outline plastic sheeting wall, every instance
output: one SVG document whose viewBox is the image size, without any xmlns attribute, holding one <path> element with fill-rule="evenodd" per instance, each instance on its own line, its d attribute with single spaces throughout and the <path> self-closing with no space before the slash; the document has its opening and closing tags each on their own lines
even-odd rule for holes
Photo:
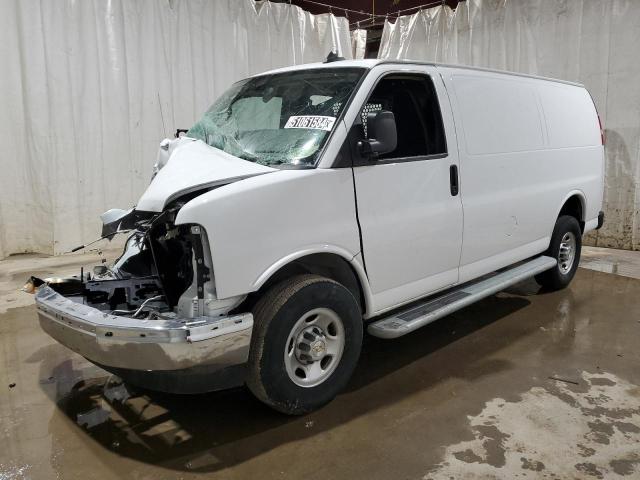
<svg viewBox="0 0 640 480">
<path fill-rule="evenodd" d="M 352 55 L 354 59 L 364 59 L 366 50 L 367 30 L 363 29 L 356 29 L 351 31 Z"/>
<path fill-rule="evenodd" d="M 329 15 L 314 16 L 295 6 L 248 0 L 4 0 L 0 2 L 0 57 L 3 61 L 0 88 L 0 257 L 20 252 L 60 253 L 100 236 L 99 214 L 111 207 L 127 208 L 134 204 L 149 181 L 159 142 L 178 128 L 189 128 L 220 93 L 236 80 L 258 72 L 282 66 L 323 60 L 330 50 L 338 50 L 341 55 L 351 59 L 351 40 L 347 20 Z"/>
<path fill-rule="evenodd" d="M 589 236 L 590 244 L 629 249 L 640 249 L 640 56 L 640 0 L 467 0 L 459 4 L 455 12 L 447 7 L 437 7 L 399 18 L 394 24 L 385 23 L 379 56 L 383 58 L 405 58 L 479 66 L 541 75 L 581 82 L 587 87 L 594 99 L 606 130 L 606 147 L 605 228 Z"/>
</svg>

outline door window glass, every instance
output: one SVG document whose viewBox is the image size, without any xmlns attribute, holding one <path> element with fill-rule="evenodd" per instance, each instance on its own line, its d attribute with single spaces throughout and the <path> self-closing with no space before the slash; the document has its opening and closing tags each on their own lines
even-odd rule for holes
<svg viewBox="0 0 640 480">
<path fill-rule="evenodd" d="M 423 156 L 446 153 L 446 143 L 440 110 L 434 86 L 429 77 L 414 75 L 401 75 L 393 74 L 383 78 L 377 85 L 361 112 L 362 128 L 364 137 L 368 139 L 367 118 L 368 114 L 384 110 L 393 112 L 396 122 L 398 141 L 395 150 L 379 157 L 381 159 L 391 159 Z"/>
</svg>

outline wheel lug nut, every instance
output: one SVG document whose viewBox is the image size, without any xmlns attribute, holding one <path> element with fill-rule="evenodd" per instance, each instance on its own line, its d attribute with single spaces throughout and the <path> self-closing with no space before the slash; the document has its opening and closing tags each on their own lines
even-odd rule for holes
<svg viewBox="0 0 640 480">
<path fill-rule="evenodd" d="M 303 337 L 307 340 L 311 341 L 315 340 L 316 336 L 309 332 L 304 332 Z"/>
<path fill-rule="evenodd" d="M 298 346 L 299 349 L 305 351 L 309 351 L 310 349 L 310 345 L 306 343 L 300 343 Z"/>
<path fill-rule="evenodd" d="M 303 353 L 303 354 L 300 355 L 300 359 L 303 360 L 310 362 L 312 361 L 312 360 L 311 356 L 308 355 Z"/>
</svg>

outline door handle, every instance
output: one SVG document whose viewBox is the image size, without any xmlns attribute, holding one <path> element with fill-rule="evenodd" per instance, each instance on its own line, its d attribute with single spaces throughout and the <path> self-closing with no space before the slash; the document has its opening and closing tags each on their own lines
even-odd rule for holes
<svg viewBox="0 0 640 480">
<path fill-rule="evenodd" d="M 458 170 L 457 165 L 451 165 L 450 168 L 450 191 L 452 196 L 454 196 L 458 195 L 459 191 L 459 187 Z"/>
</svg>

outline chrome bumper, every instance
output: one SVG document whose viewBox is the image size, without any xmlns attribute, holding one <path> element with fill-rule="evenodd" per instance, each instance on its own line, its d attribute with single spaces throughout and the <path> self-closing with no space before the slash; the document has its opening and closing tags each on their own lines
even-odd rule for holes
<svg viewBox="0 0 640 480">
<path fill-rule="evenodd" d="M 253 321 L 252 315 L 248 313 L 213 319 L 205 316 L 200 319 L 142 320 L 112 315 L 62 296 L 44 284 L 35 295 L 40 325 L 44 331 L 60 343 L 93 362 L 103 366 L 130 370 L 163 371 L 185 370 L 194 367 L 206 366 L 212 371 L 246 363 L 248 357 Z"/>
</svg>

